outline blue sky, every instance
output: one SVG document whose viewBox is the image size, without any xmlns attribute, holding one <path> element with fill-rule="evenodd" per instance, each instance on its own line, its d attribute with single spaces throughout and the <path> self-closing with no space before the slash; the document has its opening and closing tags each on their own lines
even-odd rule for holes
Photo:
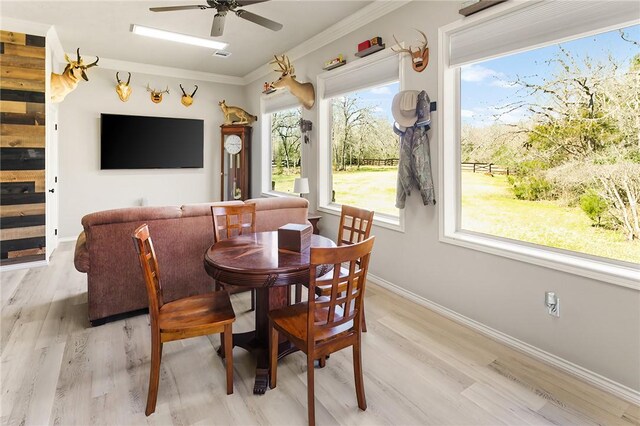
<svg viewBox="0 0 640 426">
<path fill-rule="evenodd" d="M 393 96 L 399 92 L 399 82 L 395 82 L 352 93 L 348 95 L 354 95 L 358 97 L 362 105 L 370 105 L 374 107 L 377 115 L 388 120 L 392 126 L 394 120 L 391 111 Z"/>
<path fill-rule="evenodd" d="M 502 57 L 462 67 L 461 80 L 461 106 L 463 122 L 477 126 L 486 126 L 494 123 L 494 108 L 519 99 L 515 93 L 518 88 L 508 84 L 518 76 L 522 77 L 535 75 L 549 76 L 557 65 L 545 63 L 559 52 L 559 45 L 555 44 L 546 47 Z M 621 39 L 618 30 L 566 42 L 560 44 L 565 49 L 571 52 L 578 58 L 584 58 L 587 54 L 594 61 L 607 61 L 610 53 L 620 63 L 627 64 L 634 55 L 640 53 L 640 48 Z M 628 39 L 640 41 L 640 24 L 624 29 Z M 516 111 L 503 117 L 501 121 L 513 123 L 527 117 L 524 113 Z M 527 80 L 535 81 L 534 77 Z"/>
</svg>

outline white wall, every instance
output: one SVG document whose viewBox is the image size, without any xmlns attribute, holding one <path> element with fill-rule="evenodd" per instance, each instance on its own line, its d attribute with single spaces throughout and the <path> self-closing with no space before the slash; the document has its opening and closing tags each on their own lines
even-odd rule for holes
<svg viewBox="0 0 640 426">
<path fill-rule="evenodd" d="M 370 273 L 479 322 L 636 390 L 640 390 L 640 292 L 633 290 L 505 258 L 438 242 L 438 209 L 421 205 L 419 194 L 414 194 L 407 200 L 404 233 L 378 227 L 373 232 L 377 238 Z M 315 82 L 324 62 L 340 53 L 345 54 L 349 62 L 353 61 L 357 43 L 375 36 L 381 36 L 388 46 L 393 44 L 393 32 L 401 40 L 414 40 L 418 37 L 413 27 L 425 31 L 429 39 L 431 62 L 425 71 L 418 73 L 409 68 L 405 71 L 405 89 L 426 89 L 432 100 L 437 100 L 437 31 L 439 27 L 458 19 L 459 2 L 421 2 L 411 3 L 331 44 L 294 61 L 298 80 Z M 305 118 L 314 121 L 314 133 L 311 144 L 303 147 L 306 167 L 304 174 L 309 177 L 311 188 L 317 187 L 317 109 L 304 112 Z M 258 149 L 268 143 L 260 143 L 260 131 L 254 131 L 253 196 L 260 196 L 261 157 Z M 553 318 L 547 314 L 543 304 L 544 291 L 554 290 L 562 300 L 561 318 Z M 259 97 L 264 80 L 273 80 L 274 73 L 252 83 L 245 88 L 250 110 L 259 112 Z M 325 214 L 320 223 L 323 235 L 335 238 L 339 217 Z M 431 151 L 437 188 L 438 129 L 436 125 L 431 132 Z M 316 206 L 315 197 L 311 194 L 312 207 Z"/>
<path fill-rule="evenodd" d="M 220 144 L 220 126 L 224 120 L 218 104 L 219 100 L 226 99 L 228 105 L 244 106 L 244 92 L 240 86 L 229 85 L 137 73 L 132 73 L 131 86 L 133 91 L 127 103 L 120 102 L 115 90 L 115 71 L 97 67 L 87 70 L 89 82 L 81 81 L 76 90 L 68 95 L 60 105 L 59 114 L 59 177 L 60 209 L 59 234 L 62 238 L 77 236 L 82 229 L 80 220 L 85 214 L 101 210 L 140 205 L 141 198 L 146 198 L 149 205 L 176 205 L 219 200 Z M 204 169 L 112 170 L 100 170 L 100 113 L 199 119 L 204 119 Z M 152 103 L 146 88 L 148 82 L 152 88 L 164 89 L 169 85 L 170 93 L 165 95 L 160 105 Z M 191 107 L 185 107 L 179 102 L 182 94 L 179 83 L 190 93 L 196 83 L 199 87 Z M 120 70 L 121 80 L 127 77 L 126 70 Z"/>
</svg>

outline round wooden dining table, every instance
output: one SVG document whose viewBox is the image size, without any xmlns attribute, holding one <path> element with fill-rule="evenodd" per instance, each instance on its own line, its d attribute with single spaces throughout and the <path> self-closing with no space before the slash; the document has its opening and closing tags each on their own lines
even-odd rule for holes
<svg viewBox="0 0 640 426">
<path fill-rule="evenodd" d="M 310 250 L 295 252 L 278 248 L 278 231 L 271 231 L 241 235 L 217 242 L 206 251 L 204 258 L 204 266 L 208 274 L 220 283 L 255 288 L 256 292 L 255 321 L 255 331 L 233 334 L 233 345 L 241 347 L 257 355 L 256 377 L 254 387 L 254 394 L 264 394 L 268 388 L 269 346 L 269 328 L 268 311 L 289 305 L 291 298 L 290 286 L 294 284 L 305 284 L 309 282 Z M 335 243 L 330 239 L 314 234 L 311 238 L 311 247 L 335 247 Z M 279 342 L 278 359 L 297 350 L 285 340 Z M 328 267 L 318 268 L 318 276 L 323 275 L 329 271 Z"/>
</svg>

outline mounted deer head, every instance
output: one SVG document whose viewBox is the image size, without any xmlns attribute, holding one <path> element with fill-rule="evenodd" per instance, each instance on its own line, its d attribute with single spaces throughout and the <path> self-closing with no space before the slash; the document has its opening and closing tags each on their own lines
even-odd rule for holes
<svg viewBox="0 0 640 426">
<path fill-rule="evenodd" d="M 295 70 L 286 55 L 282 55 L 282 58 L 278 58 L 278 55 L 274 55 L 275 60 L 270 63 L 273 64 L 277 64 L 280 68 L 274 71 L 281 72 L 281 76 L 275 81 L 270 84 L 270 86 L 277 90 L 284 88 L 289 89 L 290 93 L 297 97 L 306 109 L 311 109 L 315 102 L 315 91 L 313 86 L 310 82 L 304 83 L 299 83 L 295 78 Z"/>
<path fill-rule="evenodd" d="M 127 102 L 132 92 L 130 85 L 131 73 L 129 72 L 128 78 L 126 83 L 123 83 L 119 78 L 119 74 L 117 71 L 116 76 L 117 81 L 116 90 L 118 96 L 122 102 Z"/>
<path fill-rule="evenodd" d="M 162 99 L 164 93 L 169 93 L 169 90 L 168 85 L 165 91 L 159 91 L 155 89 L 151 89 L 148 83 L 147 85 L 147 89 L 151 94 L 151 98 L 152 102 L 157 103 L 161 103 Z"/>
<path fill-rule="evenodd" d="M 183 93 L 183 95 L 181 98 L 181 102 L 184 106 L 188 107 L 192 105 L 193 101 L 193 97 L 198 89 L 198 85 L 195 85 L 195 89 L 191 95 L 188 95 L 185 91 L 181 84 L 180 87 Z"/>
<path fill-rule="evenodd" d="M 422 72 L 427 66 L 429 62 L 429 52 L 427 36 L 421 30 L 416 30 L 423 36 L 424 40 L 422 46 L 415 49 L 411 45 L 408 49 L 404 48 L 398 50 L 392 49 L 393 51 L 399 53 L 409 53 L 412 58 L 412 66 L 414 70 L 418 72 Z M 399 46 L 400 42 L 396 39 L 394 34 L 393 38 Z"/>
<path fill-rule="evenodd" d="M 56 103 L 61 102 L 66 96 L 69 93 L 75 89 L 80 79 L 81 78 L 88 82 L 88 78 L 85 71 L 93 66 L 97 66 L 100 57 L 96 57 L 96 61 L 86 66 L 77 48 L 77 60 L 73 61 L 65 53 L 65 58 L 67 64 L 62 74 L 51 73 L 51 100 Z"/>
</svg>

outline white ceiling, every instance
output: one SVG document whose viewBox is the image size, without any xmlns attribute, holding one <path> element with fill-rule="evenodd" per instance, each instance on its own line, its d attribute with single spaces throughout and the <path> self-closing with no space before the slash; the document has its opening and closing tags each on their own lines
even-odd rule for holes
<svg viewBox="0 0 640 426">
<path fill-rule="evenodd" d="M 4 17 L 54 25 L 65 51 L 72 52 L 79 47 L 83 56 L 97 56 L 105 58 L 241 77 L 268 62 L 273 55 L 285 52 L 367 5 L 372 1 L 317 1 L 307 0 L 287 1 L 275 0 L 246 7 L 247 10 L 284 24 L 283 30 L 275 32 L 229 14 L 227 18 L 224 35 L 215 39 L 230 43 L 227 49 L 233 55 L 228 58 L 212 57 L 213 50 L 134 35 L 130 31 L 130 25 L 136 24 L 208 38 L 215 9 L 156 13 L 148 11 L 149 7 L 207 3 L 203 0 L 192 0 L 158 1 L 154 0 L 122 1 L 4 1 L 0 2 L 0 11 Z"/>
</svg>

